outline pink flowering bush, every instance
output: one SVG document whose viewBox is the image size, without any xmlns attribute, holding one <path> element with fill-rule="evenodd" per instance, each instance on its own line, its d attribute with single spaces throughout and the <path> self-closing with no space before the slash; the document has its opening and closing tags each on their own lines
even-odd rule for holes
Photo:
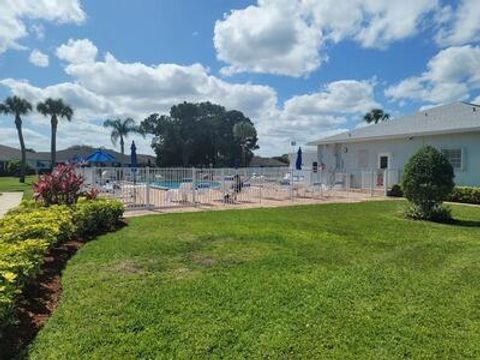
<svg viewBox="0 0 480 360">
<path fill-rule="evenodd" d="M 74 205 L 81 194 L 81 189 L 84 182 L 84 178 L 76 173 L 73 165 L 57 165 L 51 173 L 41 176 L 37 182 L 33 184 L 34 198 L 37 201 L 41 202 L 46 206 L 57 204 L 62 205 Z"/>
</svg>

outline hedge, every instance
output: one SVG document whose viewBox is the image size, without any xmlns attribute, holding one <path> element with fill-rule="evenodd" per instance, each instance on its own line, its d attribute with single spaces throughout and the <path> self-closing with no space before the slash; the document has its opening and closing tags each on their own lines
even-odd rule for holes
<svg viewBox="0 0 480 360">
<path fill-rule="evenodd" d="M 55 205 L 48 207 L 42 207 L 33 202 L 25 202 L 18 208 L 8 213 L 0 222 L 0 339 L 2 335 L 2 328 L 14 321 L 15 304 L 25 285 L 39 273 L 46 253 L 55 245 L 73 238 L 88 238 L 113 229 L 117 226 L 123 215 L 123 204 L 117 200 L 98 199 L 97 200 L 81 201 L 72 207 Z"/>
<path fill-rule="evenodd" d="M 452 193 L 447 197 L 446 201 L 465 203 L 476 204 L 480 204 L 480 187 L 455 187 Z"/>
<path fill-rule="evenodd" d="M 456 186 L 451 193 L 444 201 L 463 203 L 477 204 L 480 205 L 480 187 L 474 187 Z M 397 184 L 392 186 L 388 193 L 388 196 L 395 197 L 403 197 L 403 192 L 400 186 Z"/>
</svg>

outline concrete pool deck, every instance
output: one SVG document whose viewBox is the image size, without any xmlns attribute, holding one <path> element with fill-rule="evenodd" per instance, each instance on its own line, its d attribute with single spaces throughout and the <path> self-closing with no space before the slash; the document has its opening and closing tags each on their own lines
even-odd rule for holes
<svg viewBox="0 0 480 360">
<path fill-rule="evenodd" d="M 221 204 L 199 204 L 196 206 L 173 206 L 169 208 L 135 209 L 128 209 L 125 213 L 125 217 L 133 217 L 151 215 L 194 212 L 205 211 L 220 211 L 238 209 L 269 208 L 287 207 L 294 206 L 320 204 L 343 203 L 355 203 L 367 201 L 390 200 L 394 200 L 397 198 L 391 198 L 383 196 L 371 196 L 364 194 L 355 194 L 349 193 L 348 196 L 329 196 L 313 198 L 297 198 L 293 201 L 287 200 L 275 200 L 263 199 L 261 203 L 257 202 L 239 201 L 238 203 L 225 205 Z"/>
</svg>

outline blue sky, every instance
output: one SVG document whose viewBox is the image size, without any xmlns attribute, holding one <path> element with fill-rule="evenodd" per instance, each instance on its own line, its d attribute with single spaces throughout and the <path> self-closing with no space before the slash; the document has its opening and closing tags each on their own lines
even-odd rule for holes
<svg viewBox="0 0 480 360">
<path fill-rule="evenodd" d="M 243 111 L 255 122 L 261 140 L 259 154 L 274 155 L 289 151 L 291 139 L 301 143 L 360 125 L 362 114 L 372 107 L 381 107 L 396 117 L 419 109 L 459 100 L 477 102 L 480 95 L 480 2 L 476 0 L 447 1 L 437 0 L 418 0 L 411 2 L 400 0 L 264 0 L 260 1 L 190 0 L 144 0 L 135 2 L 124 0 L 18 0 L 4 0 L 0 5 L 0 99 L 15 93 L 35 103 L 46 97 L 62 97 L 75 108 L 73 123 L 61 123 L 59 129 L 59 149 L 78 143 L 112 147 L 107 131 L 100 126 L 103 120 L 110 117 L 133 116 L 138 122 L 151 112 L 166 112 L 171 105 L 183 101 L 210 101 Z M 49 121 L 35 113 L 24 120 L 27 146 L 47 151 L 49 140 Z M 2 116 L 0 120 L 0 143 L 14 146 L 18 144 L 12 119 Z M 151 152 L 148 139 L 136 139 L 142 152 Z"/>
</svg>

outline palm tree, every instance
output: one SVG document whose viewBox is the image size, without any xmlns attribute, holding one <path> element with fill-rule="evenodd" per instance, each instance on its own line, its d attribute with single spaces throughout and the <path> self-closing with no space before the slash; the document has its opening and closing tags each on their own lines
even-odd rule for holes
<svg viewBox="0 0 480 360">
<path fill-rule="evenodd" d="M 376 124 L 382 121 L 386 121 L 390 118 L 389 114 L 384 112 L 382 109 L 374 108 L 364 115 L 363 120 L 367 122 L 369 124 L 374 123 Z"/>
<path fill-rule="evenodd" d="M 37 103 L 37 111 L 46 116 L 51 116 L 51 168 L 53 169 L 56 164 L 56 137 L 58 122 L 58 118 L 63 118 L 71 122 L 73 115 L 73 110 L 68 104 L 64 103 L 62 99 L 56 99 L 48 98 L 43 102 Z"/>
<path fill-rule="evenodd" d="M 112 128 L 111 134 L 111 138 L 113 145 L 117 144 L 118 140 L 120 140 L 121 153 L 124 155 L 124 140 L 132 133 L 137 133 L 142 134 L 142 133 L 132 118 L 128 118 L 122 119 L 119 118 L 115 119 L 110 119 L 105 121 L 103 125 L 107 128 Z"/>
<path fill-rule="evenodd" d="M 20 182 L 23 183 L 25 182 L 26 163 L 26 150 L 23 136 L 22 127 L 22 121 L 21 116 L 29 113 L 32 109 L 32 105 L 26 100 L 16 96 L 12 96 L 7 98 L 4 103 L 0 103 L 0 113 L 11 114 L 15 116 L 15 123 L 20 143 L 21 153 L 21 161 Z"/>
<path fill-rule="evenodd" d="M 253 125 L 247 121 L 243 121 L 235 124 L 233 128 L 233 134 L 235 138 L 239 141 L 242 151 L 242 165 L 245 166 L 246 161 L 245 156 L 246 158 L 246 149 L 248 142 L 252 140 L 256 135 L 256 131 Z"/>
</svg>

